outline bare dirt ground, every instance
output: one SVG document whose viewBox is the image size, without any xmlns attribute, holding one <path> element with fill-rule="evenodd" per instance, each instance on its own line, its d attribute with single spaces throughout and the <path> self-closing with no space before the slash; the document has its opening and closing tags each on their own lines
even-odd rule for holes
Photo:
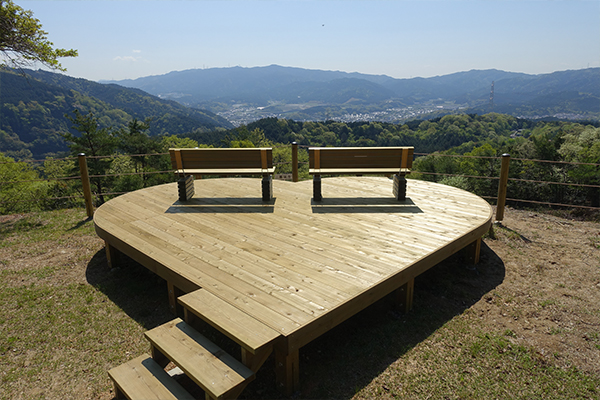
<svg viewBox="0 0 600 400">
<path fill-rule="evenodd" d="M 487 238 L 484 243 L 504 262 L 505 276 L 502 283 L 472 306 L 473 313 L 492 329 L 511 329 L 518 341 L 528 346 L 534 346 L 542 356 L 554 364 L 566 367 L 573 366 L 600 376 L 600 224 L 562 218 L 548 214 L 510 209 L 501 225 L 494 227 L 495 239 Z M 483 264 L 486 260 L 488 252 L 484 252 Z"/>
</svg>

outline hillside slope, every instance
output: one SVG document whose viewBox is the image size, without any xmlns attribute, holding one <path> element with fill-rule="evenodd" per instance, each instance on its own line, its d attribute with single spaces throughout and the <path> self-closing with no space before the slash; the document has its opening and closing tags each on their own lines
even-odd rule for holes
<svg viewBox="0 0 600 400">
<path fill-rule="evenodd" d="M 5 70 L 0 72 L 0 152 L 19 158 L 40 158 L 68 150 L 60 134 L 71 129 L 71 123 L 64 115 L 72 115 L 73 110 L 78 109 L 84 113 L 92 112 L 101 125 L 118 129 L 134 118 L 141 120 L 151 119 L 149 134 L 153 135 L 172 134 L 183 134 L 196 131 L 201 132 L 213 130 L 217 128 L 232 128 L 231 124 L 226 120 L 209 111 L 189 108 L 177 102 L 159 98 L 137 89 L 126 88 L 116 85 L 105 85 L 83 79 L 78 79 L 59 74 L 41 71 L 27 71 L 27 77 Z"/>
</svg>

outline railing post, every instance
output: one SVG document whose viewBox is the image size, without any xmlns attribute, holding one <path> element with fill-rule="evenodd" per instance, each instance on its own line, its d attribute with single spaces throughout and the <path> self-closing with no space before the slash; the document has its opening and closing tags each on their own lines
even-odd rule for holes
<svg viewBox="0 0 600 400">
<path fill-rule="evenodd" d="M 502 155 L 502 159 L 498 191 L 498 195 L 496 213 L 496 221 L 499 222 L 503 220 L 505 203 L 506 201 L 507 187 L 509 168 L 510 158 L 509 154 L 506 153 Z"/>
<path fill-rule="evenodd" d="M 297 142 L 293 142 L 292 145 L 292 181 L 294 182 L 298 182 L 299 178 L 298 171 L 298 146 Z"/>
<path fill-rule="evenodd" d="M 86 157 L 84 153 L 80 153 L 78 156 L 79 165 L 84 197 L 85 200 L 86 212 L 87 215 L 90 219 L 93 215 L 94 211 L 92 197 L 90 182 L 88 173 Z"/>
</svg>

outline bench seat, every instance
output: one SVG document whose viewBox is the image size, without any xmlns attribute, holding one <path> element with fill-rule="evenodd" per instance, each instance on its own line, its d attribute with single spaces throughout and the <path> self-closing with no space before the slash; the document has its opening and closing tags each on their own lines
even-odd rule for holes
<svg viewBox="0 0 600 400">
<path fill-rule="evenodd" d="M 318 169 L 309 169 L 309 175 L 357 175 L 366 174 L 379 175 L 391 175 L 399 173 L 410 173 L 410 169 L 386 168 L 352 168 L 354 169 L 346 168 L 322 168 Z"/>
<path fill-rule="evenodd" d="M 252 175 L 273 174 L 276 168 L 269 168 L 265 169 L 259 168 L 248 168 L 226 169 L 219 169 L 215 168 L 213 169 L 180 169 L 175 171 L 176 174 L 181 174 L 198 176 L 205 175 L 227 175 L 231 176 L 240 175 Z"/>
</svg>

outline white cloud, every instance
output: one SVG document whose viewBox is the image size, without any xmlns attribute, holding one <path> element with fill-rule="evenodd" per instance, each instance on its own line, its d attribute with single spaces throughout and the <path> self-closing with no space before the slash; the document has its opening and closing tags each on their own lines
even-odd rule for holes
<svg viewBox="0 0 600 400">
<path fill-rule="evenodd" d="M 138 58 L 133 56 L 118 56 L 114 58 L 113 57 L 113 61 L 123 61 L 134 62 L 138 61 Z"/>
<path fill-rule="evenodd" d="M 132 50 L 133 53 L 140 53 L 143 51 L 139 50 Z"/>
</svg>

